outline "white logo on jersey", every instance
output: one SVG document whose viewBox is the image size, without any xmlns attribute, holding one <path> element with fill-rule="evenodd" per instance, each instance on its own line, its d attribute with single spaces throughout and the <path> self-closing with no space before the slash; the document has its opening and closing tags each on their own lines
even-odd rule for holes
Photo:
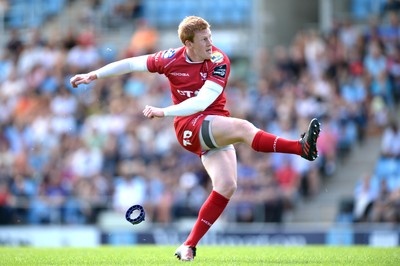
<svg viewBox="0 0 400 266">
<path fill-rule="evenodd" d="M 192 131 L 186 130 L 185 130 L 183 134 L 183 144 L 184 146 L 191 145 L 192 145 L 190 141 L 188 139 L 193 135 Z"/>
<path fill-rule="evenodd" d="M 207 77 L 207 73 L 201 72 L 200 71 L 201 78 L 203 81 L 206 80 Z"/>
<path fill-rule="evenodd" d="M 170 74 L 174 76 L 188 77 L 191 76 L 187 73 L 172 72 Z"/>
<path fill-rule="evenodd" d="M 193 91 L 183 90 L 177 90 L 178 93 L 189 98 L 197 95 L 198 93 L 198 91 L 194 91 L 193 93 Z"/>
<path fill-rule="evenodd" d="M 164 58 L 171 58 L 175 55 L 175 51 L 174 49 L 170 49 L 166 51 L 165 51 L 162 56 Z"/>
</svg>

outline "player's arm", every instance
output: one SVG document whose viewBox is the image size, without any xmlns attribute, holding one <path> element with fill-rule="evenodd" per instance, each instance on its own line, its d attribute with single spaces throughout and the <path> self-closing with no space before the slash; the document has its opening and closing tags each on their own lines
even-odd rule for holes
<svg viewBox="0 0 400 266">
<path fill-rule="evenodd" d="M 157 117 L 172 116 L 187 116 L 199 112 L 203 111 L 214 102 L 223 91 L 223 87 L 215 82 L 207 80 L 199 91 L 197 95 L 186 100 L 176 105 L 172 105 L 164 108 L 158 108 L 151 106 L 146 106 L 142 113 L 149 118 Z"/>
<path fill-rule="evenodd" d="M 131 72 L 138 71 L 148 71 L 147 64 L 147 59 L 149 55 L 142 55 L 144 56 L 133 57 L 125 59 L 120 60 L 109 64 L 94 71 L 84 74 L 80 74 L 76 75 L 70 79 L 70 83 L 74 88 L 81 84 L 88 84 L 94 80 L 100 78 L 104 78 L 121 75 Z"/>
</svg>

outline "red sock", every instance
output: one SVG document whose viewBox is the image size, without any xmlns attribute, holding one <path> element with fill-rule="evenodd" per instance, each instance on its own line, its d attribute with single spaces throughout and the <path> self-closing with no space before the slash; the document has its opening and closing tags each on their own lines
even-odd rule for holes
<svg viewBox="0 0 400 266">
<path fill-rule="evenodd" d="M 288 140 L 266 132 L 260 129 L 255 136 L 252 143 L 252 147 L 255 151 L 264 152 L 270 152 L 287 153 L 301 155 L 301 145 L 298 140 Z"/>
<path fill-rule="evenodd" d="M 204 203 L 201 208 L 199 212 L 197 220 L 190 234 L 184 244 L 189 246 L 196 247 L 196 245 L 222 213 L 230 200 L 215 191 L 212 191 L 209 197 Z"/>
</svg>

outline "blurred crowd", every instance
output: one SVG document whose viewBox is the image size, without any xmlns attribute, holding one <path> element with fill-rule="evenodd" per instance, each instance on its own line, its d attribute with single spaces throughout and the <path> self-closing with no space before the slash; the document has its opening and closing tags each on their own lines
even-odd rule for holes
<svg viewBox="0 0 400 266">
<path fill-rule="evenodd" d="M 400 223 L 400 135 L 398 118 L 390 120 L 383 132 L 382 137 L 379 157 L 372 173 L 365 173 L 360 179 L 356 185 L 354 193 L 354 200 L 352 204 L 352 211 L 347 214 L 344 213 L 342 221 L 350 218 L 355 222 L 372 222 L 377 223 L 381 222 L 390 223 Z"/>
<path fill-rule="evenodd" d="M 132 37 L 132 44 L 116 51 L 96 42 L 96 32 L 92 30 L 71 30 L 64 34 L 54 34 L 45 39 L 40 30 L 34 29 L 22 36 L 18 29 L 11 30 L 5 45 L 0 51 L 0 224 L 85 224 L 96 223 L 101 212 L 109 209 L 122 214 L 135 203 L 145 206 L 148 221 L 166 224 L 183 217 L 194 217 L 211 190 L 210 183 L 198 157 L 183 150 L 176 141 L 171 118 L 147 120 L 140 114 L 145 105 L 164 106 L 171 104 L 168 82 L 165 77 L 147 73 L 134 73 L 102 80 L 73 89 L 68 82 L 74 74 L 88 72 L 114 60 L 168 48 L 156 46 L 159 31 L 151 28 L 142 20 L 138 20 L 137 30 Z M 233 116 L 248 119 L 261 128 L 277 135 L 291 139 L 298 139 L 312 117 L 318 117 L 323 125 L 318 144 L 320 158 L 313 164 L 297 156 L 282 154 L 261 154 L 244 145 L 236 145 L 238 159 L 238 190 L 224 215 L 225 220 L 240 222 L 284 222 L 300 201 L 310 199 L 319 192 L 321 179 L 333 176 L 337 167 L 348 155 L 354 146 L 364 141 L 371 134 L 381 133 L 387 126 L 400 99 L 400 29 L 398 12 L 388 11 L 386 15 L 378 18 L 365 25 L 356 24 L 349 20 L 337 21 L 331 31 L 322 33 L 314 30 L 299 31 L 288 46 L 260 49 L 257 53 L 258 61 L 248 69 L 247 79 L 235 75 L 235 67 L 239 67 L 232 56 L 232 74 L 226 92 L 228 100 L 227 107 Z M 390 193 L 399 194 L 399 185 Z"/>
</svg>

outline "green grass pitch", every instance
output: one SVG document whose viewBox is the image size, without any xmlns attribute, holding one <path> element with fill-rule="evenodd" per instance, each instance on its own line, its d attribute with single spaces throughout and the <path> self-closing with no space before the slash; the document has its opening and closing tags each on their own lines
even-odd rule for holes
<svg viewBox="0 0 400 266">
<path fill-rule="evenodd" d="M 308 265 L 344 265 L 348 266 L 361 265 L 396 265 L 400 265 L 400 247 L 394 248 L 378 248 L 362 246 L 340 247 L 318 246 L 293 247 L 275 246 L 200 246 L 197 251 L 197 256 L 191 264 L 196 265 Z M 70 247 L 62 248 L 4 247 L 0 247 L 0 265 L 116 265 L 177 265 L 182 263 L 173 256 L 176 246 L 171 246 L 140 245 L 127 247 L 118 247 L 104 246 L 96 248 L 74 248 Z"/>
</svg>

